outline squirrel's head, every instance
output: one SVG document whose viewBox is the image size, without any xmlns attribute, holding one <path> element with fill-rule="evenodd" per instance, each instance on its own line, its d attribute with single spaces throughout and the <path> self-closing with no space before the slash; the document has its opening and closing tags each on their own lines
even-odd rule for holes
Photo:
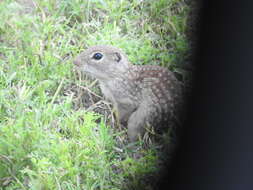
<svg viewBox="0 0 253 190">
<path fill-rule="evenodd" d="M 123 52 L 123 51 L 115 47 L 106 45 L 96 45 L 98 46 L 93 46 L 84 51 L 79 55 L 75 58 L 74 63 L 77 67 L 77 68 L 86 73 L 98 79 L 104 80 L 109 79 L 113 79 L 111 78 L 116 77 L 122 73 L 126 72 L 129 68 L 130 64 L 128 60 L 126 55 Z"/>
</svg>

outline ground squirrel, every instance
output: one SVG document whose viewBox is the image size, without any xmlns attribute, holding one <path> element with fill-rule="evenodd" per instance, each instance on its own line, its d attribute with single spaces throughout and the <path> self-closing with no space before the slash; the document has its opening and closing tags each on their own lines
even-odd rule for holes
<svg viewBox="0 0 253 190">
<path fill-rule="evenodd" d="M 139 135 L 143 135 L 145 127 L 148 126 L 159 127 L 162 123 L 171 119 L 175 113 L 176 108 L 181 98 L 181 86 L 172 72 L 165 68 L 159 66 L 149 65 L 134 65 L 129 62 L 123 51 L 115 47 L 104 45 L 98 45 L 89 48 L 75 58 L 74 63 L 78 69 L 87 74 L 98 79 L 102 92 L 106 98 L 112 102 L 118 113 L 119 122 L 127 124 L 128 136 L 131 142 L 137 140 Z"/>
</svg>

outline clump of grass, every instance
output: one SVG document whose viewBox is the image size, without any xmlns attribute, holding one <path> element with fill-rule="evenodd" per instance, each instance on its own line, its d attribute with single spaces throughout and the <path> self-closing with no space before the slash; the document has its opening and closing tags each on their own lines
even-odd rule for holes
<svg viewBox="0 0 253 190">
<path fill-rule="evenodd" d="M 67 88 L 78 82 L 71 62 L 75 56 L 86 47 L 97 44 L 110 44 L 122 48 L 126 53 L 133 64 L 152 64 L 167 67 L 185 77 L 184 61 L 189 57 L 188 44 L 185 36 L 187 15 L 189 8 L 184 0 L 163 0 L 159 1 L 151 0 L 144 1 L 132 0 L 111 1 L 107 0 L 86 1 L 74 0 L 69 1 L 47 0 L 34 1 L 30 0 L 8 0 L 0 2 L 0 143 L 0 189 L 53 189 L 108 189 L 137 188 L 145 186 L 144 177 L 157 170 L 157 156 L 156 149 L 145 149 L 140 145 L 138 151 L 141 156 L 136 159 L 127 147 L 119 146 L 117 139 L 125 135 L 107 124 L 107 117 L 86 111 L 83 107 L 74 108 L 73 104 L 76 94 L 74 90 Z"/>
</svg>

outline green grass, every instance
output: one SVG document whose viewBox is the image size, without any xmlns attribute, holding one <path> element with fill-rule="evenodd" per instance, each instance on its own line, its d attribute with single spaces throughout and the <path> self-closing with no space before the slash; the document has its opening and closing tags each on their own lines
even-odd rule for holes
<svg viewBox="0 0 253 190">
<path fill-rule="evenodd" d="M 186 37 L 187 15 L 190 7 L 182 0 L 91 0 L 57 0 L 20 1 L 6 0 L 0 2 L 0 145 L 0 189 L 12 190 L 17 189 L 51 190 L 58 189 L 66 190 L 119 189 L 134 189 L 149 188 L 146 182 L 142 181 L 143 177 L 157 171 L 157 150 L 152 148 L 146 149 L 139 145 L 140 158 L 134 158 L 130 149 L 126 146 L 119 146 L 117 138 L 125 138 L 125 133 L 109 126 L 105 116 L 90 112 L 86 112 L 82 106 L 74 108 L 76 94 L 71 87 L 75 84 L 84 84 L 78 80 L 72 64 L 73 59 L 79 52 L 92 45 L 99 44 L 110 44 L 122 48 L 129 57 L 130 61 L 135 64 L 151 64 L 164 66 L 184 76 L 184 61 L 189 57 L 189 49 Z"/>
</svg>

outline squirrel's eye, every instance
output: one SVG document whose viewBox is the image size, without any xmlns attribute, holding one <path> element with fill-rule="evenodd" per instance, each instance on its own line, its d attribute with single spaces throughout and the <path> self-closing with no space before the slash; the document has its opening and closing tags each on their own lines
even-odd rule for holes
<svg viewBox="0 0 253 190">
<path fill-rule="evenodd" d="M 95 53 L 92 58 L 96 60 L 99 60 L 104 56 L 100 53 Z"/>
</svg>

